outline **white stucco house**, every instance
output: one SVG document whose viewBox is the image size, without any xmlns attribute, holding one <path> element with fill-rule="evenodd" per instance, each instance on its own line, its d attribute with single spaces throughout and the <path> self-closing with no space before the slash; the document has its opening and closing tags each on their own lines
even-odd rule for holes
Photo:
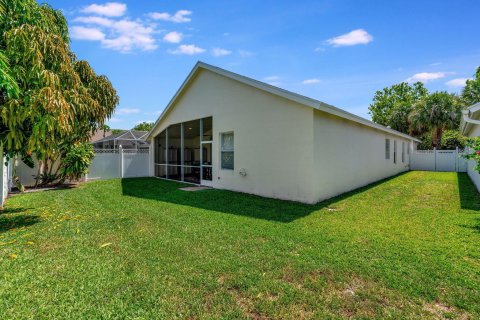
<svg viewBox="0 0 480 320">
<path fill-rule="evenodd" d="M 461 133 L 468 137 L 480 137 L 480 102 L 479 102 L 462 111 L 463 112 L 463 116 L 461 120 L 460 129 Z M 474 169 L 475 164 L 474 161 L 469 161 L 467 168 L 467 172 L 471 179 L 474 183 L 479 191 L 480 193 L 480 174 L 476 171 Z"/>
<path fill-rule="evenodd" d="M 153 149 L 151 175 L 161 178 L 170 179 L 276 198 L 310 203 L 314 203 L 408 170 L 411 152 L 419 141 L 412 137 L 372 122 L 322 102 L 260 82 L 208 64 L 198 62 L 160 116 L 148 137 Z"/>
</svg>

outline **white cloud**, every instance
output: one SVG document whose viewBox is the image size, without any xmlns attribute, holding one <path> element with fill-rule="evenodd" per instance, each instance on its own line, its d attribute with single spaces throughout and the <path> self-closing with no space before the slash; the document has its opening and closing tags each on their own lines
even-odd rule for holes
<svg viewBox="0 0 480 320">
<path fill-rule="evenodd" d="M 135 49 L 146 51 L 156 50 L 157 46 L 153 34 L 157 32 L 154 27 L 147 25 L 140 20 L 131 20 L 127 18 L 118 20 L 100 17 L 91 16 L 75 17 L 74 22 L 84 23 L 84 26 L 76 26 L 72 27 L 72 37 L 76 39 L 85 40 L 95 40 L 100 41 L 103 47 L 108 48 L 122 52 L 130 52 Z"/>
<path fill-rule="evenodd" d="M 178 54 L 193 55 L 202 53 L 206 51 L 206 50 L 195 45 L 191 44 L 189 45 L 180 45 L 177 49 L 173 50 L 169 50 L 169 53 L 174 54 Z"/>
<path fill-rule="evenodd" d="M 273 76 L 268 76 L 263 79 L 265 82 L 273 86 L 278 86 L 282 84 L 280 80 L 281 80 L 281 77 L 277 75 L 271 75 Z"/>
<path fill-rule="evenodd" d="M 229 55 L 233 52 L 231 51 L 226 49 L 220 48 L 213 48 L 212 51 L 212 55 L 216 57 L 219 57 Z"/>
<path fill-rule="evenodd" d="M 446 82 L 445 84 L 450 87 L 464 87 L 466 83 L 467 80 L 470 80 L 470 78 L 455 78 L 457 79 L 453 79 Z"/>
<path fill-rule="evenodd" d="M 150 13 L 149 15 L 152 19 L 166 21 L 178 23 L 190 22 L 191 20 L 190 15 L 194 12 L 187 10 L 180 10 L 175 13 L 175 14 L 171 15 L 170 13 L 164 12 L 163 13 L 157 12 Z"/>
<path fill-rule="evenodd" d="M 242 57 L 250 57 L 254 55 L 255 53 L 251 51 L 245 50 L 238 50 L 238 54 Z"/>
<path fill-rule="evenodd" d="M 411 83 L 417 82 L 421 82 L 426 83 L 430 81 L 439 79 L 443 78 L 448 75 L 447 74 L 446 72 L 430 72 L 432 73 L 426 72 L 421 72 L 423 73 L 418 73 L 406 79 L 405 81 Z"/>
<path fill-rule="evenodd" d="M 124 121 L 124 120 L 119 118 L 113 117 L 109 119 L 108 122 L 111 123 L 119 123 Z"/>
<path fill-rule="evenodd" d="M 93 24 L 108 27 L 112 26 L 114 24 L 114 20 L 107 18 L 95 16 L 81 16 L 83 17 L 78 17 L 74 19 L 73 18 L 73 22 L 76 22 L 88 24 Z"/>
<path fill-rule="evenodd" d="M 335 47 L 346 46 L 352 46 L 362 44 L 367 44 L 373 41 L 373 37 L 368 32 L 363 29 L 357 29 L 348 33 L 329 39 L 325 42 Z"/>
<path fill-rule="evenodd" d="M 163 37 L 163 41 L 164 40 L 171 43 L 177 43 L 181 42 L 182 38 L 183 38 L 183 34 L 175 31 L 173 31 L 168 33 Z"/>
<path fill-rule="evenodd" d="M 124 115 L 140 113 L 140 109 L 136 108 L 118 108 L 115 113 L 119 115 Z"/>
<path fill-rule="evenodd" d="M 70 34 L 73 39 L 85 40 L 90 41 L 101 41 L 105 39 L 105 34 L 100 30 L 96 28 L 91 28 L 79 26 L 75 26 L 70 29 Z"/>
<path fill-rule="evenodd" d="M 92 4 L 83 8 L 81 12 L 85 13 L 94 14 L 112 17 L 119 17 L 124 15 L 127 9 L 127 8 L 126 4 L 115 2 L 109 2 L 102 5 L 96 4 Z"/>
<path fill-rule="evenodd" d="M 323 52 L 327 50 L 323 47 L 318 47 L 313 50 L 316 52 Z"/>
<path fill-rule="evenodd" d="M 307 79 L 303 81 L 302 80 L 302 84 L 307 84 L 305 85 L 311 84 L 315 84 L 320 82 L 320 79 L 314 78 L 310 79 Z"/>
</svg>

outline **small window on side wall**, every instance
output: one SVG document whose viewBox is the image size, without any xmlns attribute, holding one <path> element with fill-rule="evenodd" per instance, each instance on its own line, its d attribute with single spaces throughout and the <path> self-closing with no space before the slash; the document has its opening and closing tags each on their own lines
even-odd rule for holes
<svg viewBox="0 0 480 320">
<path fill-rule="evenodd" d="M 394 144 L 393 157 L 393 161 L 396 165 L 397 161 L 397 142 L 398 141 L 394 140 Z"/>
<path fill-rule="evenodd" d="M 226 133 L 222 133 L 221 136 L 221 169 L 232 170 L 234 169 L 234 134 L 233 132 L 230 132 Z"/>
<path fill-rule="evenodd" d="M 389 160 L 390 158 L 390 139 L 385 139 L 385 159 Z"/>
</svg>

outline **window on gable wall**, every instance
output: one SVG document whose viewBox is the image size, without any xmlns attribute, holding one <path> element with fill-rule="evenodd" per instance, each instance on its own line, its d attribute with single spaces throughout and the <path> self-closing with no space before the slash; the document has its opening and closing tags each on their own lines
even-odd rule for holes
<svg viewBox="0 0 480 320">
<path fill-rule="evenodd" d="M 234 168 L 234 135 L 233 131 L 228 133 L 222 133 L 221 136 L 221 168 L 224 169 L 233 170 Z"/>
</svg>

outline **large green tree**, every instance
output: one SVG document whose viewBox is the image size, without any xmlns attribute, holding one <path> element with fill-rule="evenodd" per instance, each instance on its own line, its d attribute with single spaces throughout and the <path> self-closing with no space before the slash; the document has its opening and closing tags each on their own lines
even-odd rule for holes
<svg viewBox="0 0 480 320">
<path fill-rule="evenodd" d="M 443 91 L 430 94 L 419 100 L 414 106 L 412 111 L 409 116 L 410 131 L 424 134 L 430 132 L 432 136 L 432 140 L 433 146 L 439 148 L 441 147 L 443 131 L 447 129 L 453 129 L 458 128 L 461 116 L 461 104 L 456 96 Z"/>
<path fill-rule="evenodd" d="M 374 122 L 387 126 L 404 133 L 408 133 L 410 130 L 410 126 L 408 121 L 408 117 L 412 110 L 415 103 L 428 95 L 428 91 L 420 81 L 411 85 L 403 81 L 402 83 L 387 87 L 382 90 L 376 92 L 372 103 L 369 107 L 370 113 Z"/>
<path fill-rule="evenodd" d="M 142 122 L 138 124 L 133 128 L 133 130 L 140 131 L 149 131 L 153 128 L 154 124 L 154 122 Z"/>
<path fill-rule="evenodd" d="M 46 163 L 68 153 L 69 146 L 88 141 L 91 134 L 104 123 L 107 118 L 111 116 L 119 100 L 115 90 L 107 78 L 96 74 L 87 62 L 78 60 L 70 49 L 67 23 L 62 13 L 45 4 L 40 5 L 34 0 L 0 0 L 0 89 L 0 141 L 4 146 L 5 152 L 10 155 L 17 154 L 24 156 L 34 153 Z"/>
<path fill-rule="evenodd" d="M 467 80 L 461 96 L 466 108 L 467 107 L 470 106 L 476 103 L 480 102 L 480 67 L 478 67 L 476 71 L 474 79 L 468 80 Z"/>
</svg>

